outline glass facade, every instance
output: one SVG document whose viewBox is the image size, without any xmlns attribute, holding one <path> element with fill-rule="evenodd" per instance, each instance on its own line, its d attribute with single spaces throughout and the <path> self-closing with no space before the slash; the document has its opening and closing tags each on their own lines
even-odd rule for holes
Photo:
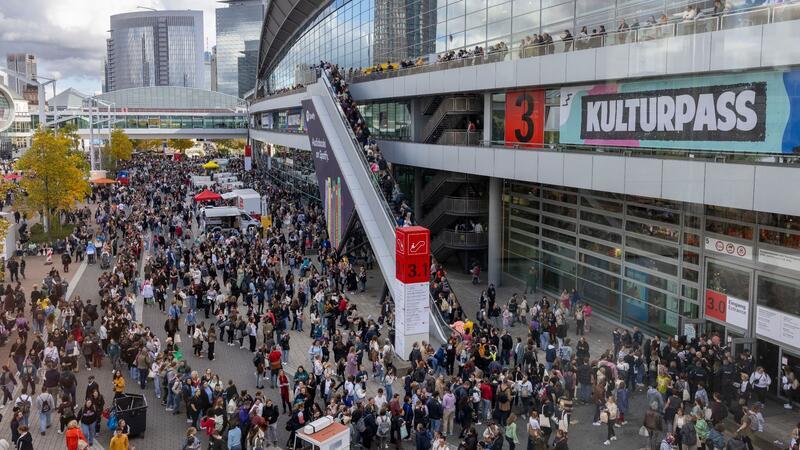
<svg viewBox="0 0 800 450">
<path fill-rule="evenodd" d="M 111 16 L 111 36 L 107 41 L 106 75 L 105 86 L 106 91 L 147 86 L 166 86 L 203 87 L 205 80 L 203 57 L 203 22 L 202 11 L 190 11 L 151 11 L 120 14 Z"/>
<path fill-rule="evenodd" d="M 295 43 L 287 51 L 268 78 L 271 90 L 290 87 L 295 84 L 295 71 L 300 67 L 317 63 L 322 60 L 334 62 L 345 68 L 359 68 L 389 61 L 397 62 L 463 48 L 486 47 L 502 42 L 515 43 L 535 34 L 548 33 L 555 38 L 568 28 L 575 37 L 584 25 L 590 31 L 604 26 L 607 31 L 616 30 L 618 22 L 625 19 L 630 26 L 645 22 L 651 17 L 658 18 L 663 14 L 669 16 L 684 10 L 687 4 L 696 4 L 702 9 L 713 7 L 713 1 L 620 0 L 616 1 L 597 0 L 335 0 L 299 33 Z"/>
<path fill-rule="evenodd" d="M 795 258 L 800 256 L 800 218 L 715 207 L 708 207 L 662 200 L 510 181 L 505 181 L 503 197 L 503 271 L 523 281 L 532 265 L 538 269 L 540 287 L 554 294 L 575 288 L 584 300 L 612 319 L 662 335 L 675 335 L 679 329 L 680 319 L 697 319 L 702 310 L 705 288 L 747 301 L 752 301 L 753 281 L 757 279 L 758 304 L 800 316 L 795 300 L 800 283 L 773 274 L 793 272 L 760 263 L 743 264 L 740 259 L 705 250 L 702 243 L 709 237 L 752 246 L 758 250 L 764 249 Z"/>
<path fill-rule="evenodd" d="M 409 140 L 411 137 L 411 117 L 410 106 L 408 102 L 383 102 L 359 105 L 359 108 L 368 128 L 376 138 L 398 140 Z"/>
<path fill-rule="evenodd" d="M 256 117 L 256 123 L 253 125 L 258 128 L 283 132 L 298 133 L 305 133 L 304 123 L 305 125 L 304 114 L 302 108 L 291 108 L 291 109 L 272 111 L 262 113 Z"/>
<path fill-rule="evenodd" d="M 245 105 L 238 97 L 206 90 L 173 86 L 166 87 L 152 87 L 127 89 L 104 93 L 97 97 L 102 101 L 110 103 L 119 110 L 123 108 L 149 110 L 159 109 L 170 110 L 188 109 L 193 110 L 234 110 Z"/>
<path fill-rule="evenodd" d="M 239 96 L 243 93 L 253 88 L 255 81 L 254 75 L 246 85 L 242 87 L 239 75 L 239 61 L 246 49 L 245 41 L 259 41 L 264 13 L 264 2 L 260 0 L 240 0 L 227 3 L 227 7 L 216 9 L 216 18 L 217 62 L 216 71 L 218 91 L 226 94 Z M 251 73 L 256 73 L 254 65 Z"/>
</svg>

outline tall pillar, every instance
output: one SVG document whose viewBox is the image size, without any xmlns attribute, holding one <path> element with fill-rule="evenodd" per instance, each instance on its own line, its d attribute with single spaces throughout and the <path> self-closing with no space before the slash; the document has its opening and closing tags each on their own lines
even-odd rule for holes
<svg viewBox="0 0 800 450">
<path fill-rule="evenodd" d="M 492 108 L 491 98 L 492 94 L 488 92 L 483 94 L 484 95 L 483 120 L 483 132 L 482 141 L 488 142 L 492 140 L 491 133 L 491 122 Z"/>
<path fill-rule="evenodd" d="M 419 167 L 414 167 L 414 174 L 413 201 L 414 215 L 415 217 L 414 221 L 417 222 L 422 216 L 423 211 L 422 208 L 422 198 L 421 194 L 424 187 L 423 178 L 423 169 Z"/>
<path fill-rule="evenodd" d="M 489 183 L 489 209 L 488 238 L 488 283 L 494 283 L 496 287 L 501 285 L 502 265 L 502 200 L 502 178 L 491 177 Z"/>
</svg>

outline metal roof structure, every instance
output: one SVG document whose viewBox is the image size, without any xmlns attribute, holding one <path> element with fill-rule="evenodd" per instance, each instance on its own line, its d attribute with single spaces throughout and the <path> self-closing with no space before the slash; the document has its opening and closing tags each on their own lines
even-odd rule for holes
<svg viewBox="0 0 800 450">
<path fill-rule="evenodd" d="M 303 26 L 317 15 L 318 11 L 330 2 L 326 0 L 273 0 L 269 3 L 261 33 L 261 42 L 259 54 L 258 71 L 259 78 L 264 78 L 268 72 L 279 60 L 282 53 L 291 44 L 292 39 Z"/>
</svg>

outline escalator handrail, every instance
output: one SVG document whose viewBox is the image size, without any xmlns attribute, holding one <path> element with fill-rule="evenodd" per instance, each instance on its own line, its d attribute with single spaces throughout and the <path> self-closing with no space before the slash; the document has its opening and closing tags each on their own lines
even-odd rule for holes
<svg viewBox="0 0 800 450">
<path fill-rule="evenodd" d="M 372 184 L 382 201 L 382 208 L 387 220 L 394 231 L 396 224 L 396 220 L 382 189 L 377 181 L 377 177 L 372 173 L 370 167 L 363 150 L 354 133 L 345 115 L 340 103 L 324 70 L 319 78 L 322 79 L 328 93 L 333 101 L 337 111 L 346 128 L 352 143 L 355 147 L 360 160 Z"/>
<path fill-rule="evenodd" d="M 447 330 L 451 330 L 451 326 L 447 322 L 442 315 L 436 300 L 431 292 L 429 292 L 429 297 L 431 313 L 435 322 L 437 326 L 435 326 L 437 333 L 442 341 L 442 343 L 446 343 L 449 339 L 449 335 L 447 334 Z"/>
</svg>

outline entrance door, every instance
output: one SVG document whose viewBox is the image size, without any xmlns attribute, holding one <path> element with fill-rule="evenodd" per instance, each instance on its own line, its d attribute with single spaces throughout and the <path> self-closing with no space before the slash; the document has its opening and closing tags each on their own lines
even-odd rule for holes
<svg viewBox="0 0 800 450">
<path fill-rule="evenodd" d="M 731 353 L 732 357 L 736 358 L 745 351 L 752 353 L 753 351 L 753 347 L 755 343 L 755 339 L 749 338 L 738 337 L 734 337 L 734 333 L 729 332 L 728 336 Z"/>
<path fill-rule="evenodd" d="M 782 351 L 781 361 L 783 370 L 789 371 L 793 373 L 796 379 L 800 379 L 800 356 L 786 351 Z M 800 393 L 794 392 L 794 398 L 786 398 L 786 394 L 781 389 L 779 395 L 790 403 L 798 403 L 800 400 Z M 779 383 L 780 379 L 777 380 Z"/>
<path fill-rule="evenodd" d="M 763 367 L 765 371 L 773 381 L 770 387 L 770 392 L 776 394 L 779 388 L 780 382 L 779 365 L 781 349 L 776 345 L 766 341 L 758 339 L 756 347 L 756 365 Z"/>
</svg>

